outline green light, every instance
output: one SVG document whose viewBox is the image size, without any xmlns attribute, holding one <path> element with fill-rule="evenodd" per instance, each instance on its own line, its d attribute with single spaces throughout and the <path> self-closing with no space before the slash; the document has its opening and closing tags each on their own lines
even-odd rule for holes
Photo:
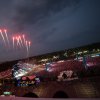
<svg viewBox="0 0 100 100">
<path fill-rule="evenodd" d="M 5 92 L 2 94 L 7 95 L 11 95 L 11 92 Z"/>
</svg>

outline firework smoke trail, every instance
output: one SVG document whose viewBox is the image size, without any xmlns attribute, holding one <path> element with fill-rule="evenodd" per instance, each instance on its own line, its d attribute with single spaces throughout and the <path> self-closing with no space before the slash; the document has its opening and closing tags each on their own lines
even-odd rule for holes
<svg viewBox="0 0 100 100">
<path fill-rule="evenodd" d="M 28 41 L 25 41 L 26 43 L 27 54 L 27 58 L 29 53 L 28 45 Z"/>
<path fill-rule="evenodd" d="M 5 45 L 6 45 L 6 42 L 2 32 L 2 30 L 0 30 L 0 33 Z"/>
<path fill-rule="evenodd" d="M 26 44 L 25 35 L 22 35 L 25 46 Z"/>
<path fill-rule="evenodd" d="M 19 36 L 19 39 L 22 46 L 23 46 L 23 42 L 21 36 Z"/>
<path fill-rule="evenodd" d="M 28 44 L 29 52 L 30 50 L 31 42 L 29 40 Z"/>
<path fill-rule="evenodd" d="M 17 45 L 18 46 L 22 47 L 21 46 L 21 45 L 18 37 L 16 37 Z"/>
<path fill-rule="evenodd" d="M 15 37 L 13 37 L 13 50 L 15 46 Z"/>
<path fill-rule="evenodd" d="M 7 36 L 7 31 L 8 30 L 4 29 L 5 35 L 9 46 L 10 46 L 9 43 L 8 34 Z"/>
<path fill-rule="evenodd" d="M 30 48 L 30 44 L 31 42 L 30 41 L 26 41 L 27 51 L 28 51 L 27 56 L 28 57 L 29 56 Z"/>
<path fill-rule="evenodd" d="M 16 36 L 17 46 L 19 46 L 18 43 L 18 38 Z"/>
<path fill-rule="evenodd" d="M 17 37 L 17 41 L 20 47 L 21 47 L 21 43 L 20 42 L 19 37 Z"/>
</svg>

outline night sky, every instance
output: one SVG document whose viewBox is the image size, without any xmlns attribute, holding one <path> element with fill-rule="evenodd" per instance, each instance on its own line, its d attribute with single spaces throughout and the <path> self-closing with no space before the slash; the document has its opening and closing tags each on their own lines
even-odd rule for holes
<svg viewBox="0 0 100 100">
<path fill-rule="evenodd" d="M 11 43 L 11 36 L 16 33 L 25 33 L 27 36 L 32 42 L 31 50 L 30 52 L 30 56 L 38 55 L 61 50 L 80 46 L 97 42 L 100 42 L 100 0 L 0 0 L 0 28 L 5 28 L 9 31 L 8 32 L 10 40 L 10 45 Z M 9 60 L 13 60 L 23 58 L 27 57 L 26 56 L 26 52 L 24 48 L 22 49 L 13 50 L 12 47 L 8 48 L 5 47 L 3 43 L 1 37 L 0 39 L 0 62 Z"/>
</svg>

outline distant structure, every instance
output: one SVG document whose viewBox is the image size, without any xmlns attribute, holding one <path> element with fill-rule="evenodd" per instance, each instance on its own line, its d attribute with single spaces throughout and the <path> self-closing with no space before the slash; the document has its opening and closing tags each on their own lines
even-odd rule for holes
<svg viewBox="0 0 100 100">
<path fill-rule="evenodd" d="M 88 55 L 91 59 L 91 57 L 96 57 L 100 56 L 100 43 L 93 43 L 95 44 L 85 45 L 87 46 L 78 47 L 70 49 L 66 49 L 64 50 L 51 53 L 49 53 L 37 56 L 31 57 L 30 56 L 28 61 L 27 60 L 27 58 L 14 61 L 7 62 L 3 63 L 0 64 L 1 68 L 0 66 L 0 71 L 2 71 L 6 70 L 10 68 L 12 68 L 12 66 L 16 64 L 18 61 L 22 61 L 24 62 L 27 61 L 28 62 L 29 61 L 30 63 L 33 62 L 36 64 L 45 64 L 45 63 L 57 61 L 62 60 L 71 60 L 69 59 L 77 60 L 81 60 L 83 61 L 83 65 L 84 65 L 86 69 L 87 67 L 87 63 L 86 65 L 87 61 L 87 60 Z"/>
</svg>

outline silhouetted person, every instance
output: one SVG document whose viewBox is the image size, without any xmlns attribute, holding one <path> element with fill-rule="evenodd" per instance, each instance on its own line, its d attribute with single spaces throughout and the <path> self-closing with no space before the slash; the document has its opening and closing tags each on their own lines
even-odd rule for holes
<svg viewBox="0 0 100 100">
<path fill-rule="evenodd" d="M 65 80 L 67 77 L 67 76 L 64 72 L 62 76 Z"/>
<path fill-rule="evenodd" d="M 65 92 L 61 91 L 59 91 L 55 93 L 53 97 L 54 98 L 68 98 L 68 96 Z"/>
</svg>

